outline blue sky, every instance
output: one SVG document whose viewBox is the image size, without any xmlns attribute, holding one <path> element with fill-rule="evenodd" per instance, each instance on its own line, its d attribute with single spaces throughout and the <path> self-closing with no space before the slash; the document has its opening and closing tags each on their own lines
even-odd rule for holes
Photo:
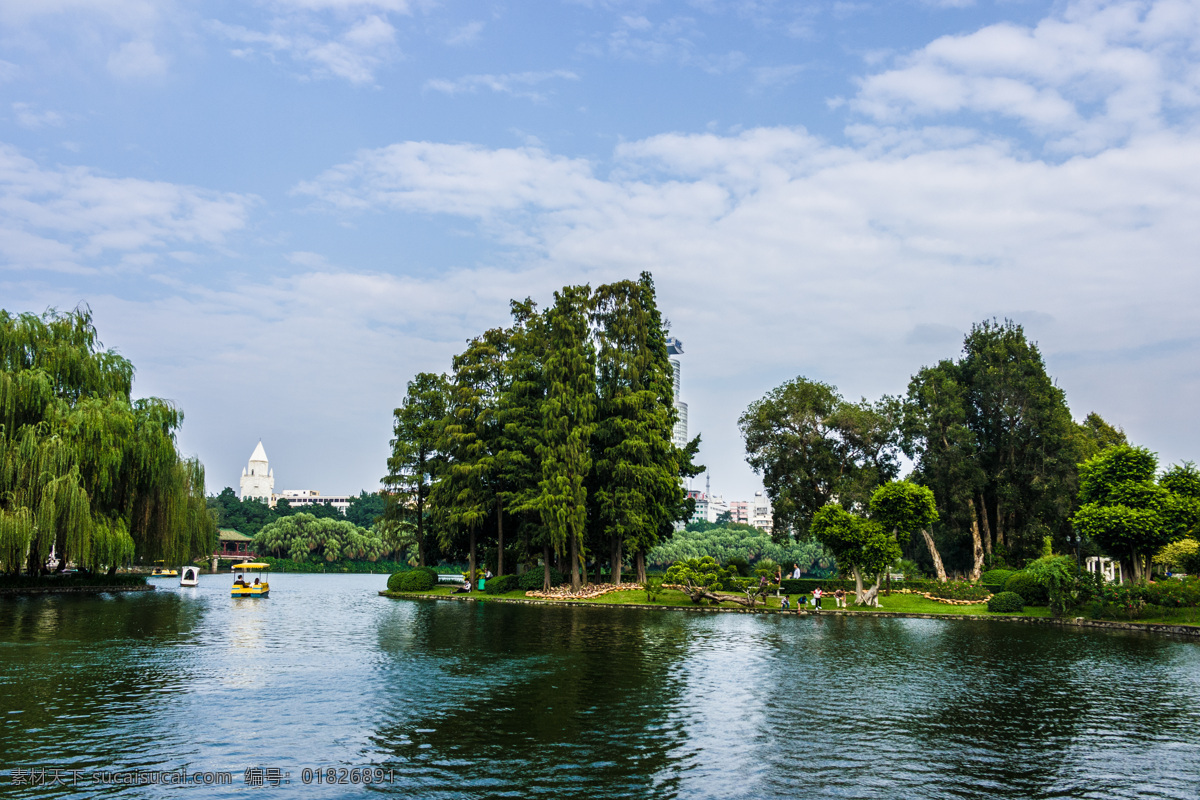
<svg viewBox="0 0 1200 800">
<path fill-rule="evenodd" d="M 517 4 L 343 0 L 184 3 L 149 0 L 0 0 L 0 306 L 17 312 L 90 303 L 103 339 L 138 366 L 137 392 L 175 399 L 187 415 L 179 444 L 205 461 L 210 491 L 233 485 L 259 437 L 276 468 L 276 487 L 342 492 L 376 487 L 387 455 L 392 411 L 415 371 L 445 369 L 466 338 L 505 321 L 510 297 L 549 300 L 555 287 L 655 273 L 662 309 L 686 346 L 682 390 L 716 490 L 734 499 L 760 488 L 744 462 L 735 419 L 747 404 L 796 374 L 833 382 L 849 399 L 901 392 L 919 367 L 956 354 L 970 324 L 993 316 L 1017 319 L 1039 343 L 1077 418 L 1094 409 L 1171 463 L 1200 454 L 1196 254 L 1200 252 L 1200 5 L 1196 2 L 769 2 L 552 2 Z"/>
</svg>

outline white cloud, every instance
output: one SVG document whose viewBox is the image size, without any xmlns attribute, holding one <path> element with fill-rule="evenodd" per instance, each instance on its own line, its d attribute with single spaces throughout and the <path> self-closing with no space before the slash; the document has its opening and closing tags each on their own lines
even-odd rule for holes
<svg viewBox="0 0 1200 800">
<path fill-rule="evenodd" d="M 445 43 L 452 46 L 459 46 L 473 44 L 478 41 L 485 26 L 484 22 L 476 20 L 468 23 L 455 30 L 445 39 Z"/>
<path fill-rule="evenodd" d="M 741 68 L 748 60 L 745 54 L 735 50 L 722 53 L 706 52 L 702 46 L 706 37 L 701 27 L 694 18 L 686 16 L 674 16 L 657 23 L 641 15 L 625 15 L 620 17 L 615 29 L 604 37 L 582 46 L 580 51 L 593 55 L 609 55 L 623 59 L 654 64 L 672 63 L 701 69 L 712 74 L 725 74 Z"/>
<path fill-rule="evenodd" d="M 250 197 L 161 182 L 103 176 L 84 168 L 44 169 L 9 146 L 0 145 L 0 256 L 6 269 L 27 270 L 85 271 L 111 267 L 138 268 L 167 248 L 220 246 L 229 234 L 242 228 L 255 201 Z"/>
<path fill-rule="evenodd" d="M 17 123 L 23 127 L 32 130 L 36 130 L 46 127 L 56 127 L 64 124 L 64 120 L 61 114 L 53 111 L 38 111 L 31 103 L 15 102 L 12 107 Z"/>
<path fill-rule="evenodd" d="M 547 97 L 544 92 L 535 91 L 532 87 L 553 80 L 563 80 L 578 81 L 578 76 L 574 72 L 563 70 L 550 71 L 501 74 L 468 75 L 453 80 L 443 79 L 432 79 L 426 82 L 425 88 L 431 90 L 453 95 L 464 93 L 474 93 L 480 89 L 486 89 L 496 93 L 507 94 L 518 97 L 542 101 Z"/>
<path fill-rule="evenodd" d="M 1001 22 L 969 34 L 941 37 L 915 53 L 899 58 L 896 68 L 865 77 L 851 107 L 879 121 L 890 123 L 961 112 L 993 114 L 1014 119 L 1058 149 L 1074 152 L 1095 152 L 1109 144 L 1161 129 L 1175 113 L 1194 113 L 1200 106 L 1196 43 L 1200 36 L 1200 5 L 1180 0 L 1104 2 L 1081 0 L 1030 28 Z"/>
<path fill-rule="evenodd" d="M 158 77 L 166 72 L 167 60 L 160 55 L 152 42 L 144 40 L 126 42 L 109 57 L 107 65 L 110 72 L 119 78 L 136 79 Z"/>
<path fill-rule="evenodd" d="M 834 381 L 850 396 L 900 392 L 917 367 L 958 351 L 948 331 L 965 331 L 974 321 L 1019 309 L 1080 414 L 1094 408 L 1122 423 L 1130 419 L 1134 436 L 1180 458 L 1178 436 L 1200 443 L 1196 422 L 1162 408 L 1177 429 L 1171 433 L 1141 408 L 1200 401 L 1200 379 L 1178 393 L 1172 375 L 1156 375 L 1120 356 L 1102 355 L 1116 381 L 1136 374 L 1144 389 L 1115 401 L 1094 378 L 1070 366 L 1076 355 L 1179 339 L 1193 341 L 1188 352 L 1200 358 L 1200 342 L 1194 341 L 1194 297 L 1200 296 L 1200 276 L 1193 264 L 1200 242 L 1200 140 L 1184 132 L 1162 132 L 1060 163 L 1022 158 L 1005 143 L 953 128 L 916 135 L 876 129 L 855 146 L 836 146 L 795 128 L 766 128 L 731 136 L 668 134 L 622 144 L 608 163 L 564 158 L 537 148 L 491 149 L 466 145 L 409 142 L 364 152 L 297 189 L 344 213 L 368 212 L 445 214 L 480 220 L 486 231 L 524 252 L 528 268 L 499 276 L 492 299 L 548 293 L 553 284 L 629 277 L 646 268 L 655 274 L 666 312 L 689 347 L 684 394 L 693 393 L 692 423 L 705 434 L 706 458 L 730 466 L 740 461 L 740 443 L 732 423 L 738 411 L 770 387 L 799 372 Z M 491 320 L 486 296 L 463 307 Z M 462 273 L 435 290 L 452 294 Z"/>
<path fill-rule="evenodd" d="M 395 40 L 396 29 L 384 16 L 373 14 L 356 20 L 334 37 L 327 37 L 324 27 L 304 18 L 281 18 L 274 20 L 272 31 L 262 32 L 215 21 L 209 24 L 213 30 L 230 40 L 248 46 L 234 50 L 235 55 L 245 57 L 261 49 L 271 56 L 283 54 L 303 64 L 317 77 L 334 76 L 358 84 L 374 83 L 375 71 L 398 56 Z"/>
</svg>

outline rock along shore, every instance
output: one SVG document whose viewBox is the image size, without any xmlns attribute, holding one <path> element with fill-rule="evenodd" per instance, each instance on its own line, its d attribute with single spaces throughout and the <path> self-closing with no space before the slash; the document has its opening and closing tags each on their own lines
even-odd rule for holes
<svg viewBox="0 0 1200 800">
<path fill-rule="evenodd" d="M 857 611 L 849 609 L 830 609 L 814 613 L 810 611 L 787 611 L 771 608 L 730 608 L 707 606 L 675 606 L 640 604 L 617 604 L 589 602 L 585 600 L 553 600 L 510 598 L 480 598 L 469 595 L 432 595 L 384 591 L 378 595 L 395 599 L 509 603 L 533 605 L 565 605 L 573 607 L 628 608 L 650 610 L 703 613 L 768 614 L 808 617 L 846 617 L 901 618 L 1022 623 L 1026 624 L 1128 631 L 1178 635 L 1200 639 L 1200 626 L 1094 620 L 1081 617 L 1069 618 L 1035 617 L 1016 615 L 981 615 L 875 611 Z"/>
</svg>

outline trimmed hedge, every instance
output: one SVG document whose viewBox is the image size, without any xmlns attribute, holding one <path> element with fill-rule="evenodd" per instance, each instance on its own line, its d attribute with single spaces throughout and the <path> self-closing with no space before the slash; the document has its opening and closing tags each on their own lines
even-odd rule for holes
<svg viewBox="0 0 1200 800">
<path fill-rule="evenodd" d="M 993 593 L 984 585 L 961 582 L 948 582 L 943 584 L 936 584 L 926 591 L 931 595 L 938 598 L 952 600 L 983 600 L 987 595 Z"/>
<path fill-rule="evenodd" d="M 490 594 L 501 594 L 518 589 L 518 576 L 508 574 L 494 577 L 485 582 L 485 593 Z"/>
<path fill-rule="evenodd" d="M 1005 591 L 993 596 L 987 603 L 988 611 L 995 613 L 1014 613 L 1022 611 L 1024 607 L 1024 601 L 1021 595 L 1015 592 Z"/>
<path fill-rule="evenodd" d="M 388 590 L 401 592 L 412 591 L 427 591 L 433 588 L 437 583 L 437 573 L 429 567 L 424 568 L 418 568 L 396 573 L 389 577 L 388 584 Z"/>
<path fill-rule="evenodd" d="M 991 585 L 1003 586 L 1004 584 L 1011 575 L 1015 574 L 1015 570 L 1003 569 L 993 569 L 985 572 L 981 575 L 980 582 L 984 584 Z"/>
<path fill-rule="evenodd" d="M 518 588 L 525 591 L 536 591 L 543 588 L 544 573 L 542 567 L 534 567 L 521 575 L 518 579 Z M 565 578 L 563 574 L 551 566 L 550 571 L 551 586 L 558 586 L 565 582 Z"/>
<path fill-rule="evenodd" d="M 1015 573 L 1005 582 L 1003 590 L 1007 592 L 1015 592 L 1021 596 L 1025 605 L 1047 605 L 1049 601 L 1048 591 L 1029 573 L 1023 571 Z"/>
</svg>

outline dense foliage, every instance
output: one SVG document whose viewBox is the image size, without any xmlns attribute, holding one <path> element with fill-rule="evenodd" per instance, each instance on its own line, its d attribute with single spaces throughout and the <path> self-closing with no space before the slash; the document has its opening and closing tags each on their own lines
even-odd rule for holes
<svg viewBox="0 0 1200 800">
<path fill-rule="evenodd" d="M 288 558 L 294 561 L 336 562 L 340 560 L 375 561 L 391 552 L 379 534 L 357 526 L 343 519 L 319 518 L 307 513 L 298 513 L 277 520 L 263 527 L 253 538 L 252 547 L 258 553 Z"/>
<path fill-rule="evenodd" d="M 488 594 L 501 594 L 519 589 L 518 580 L 518 576 L 511 574 L 491 578 L 485 582 L 485 592 Z"/>
<path fill-rule="evenodd" d="M 1134 579 L 1148 578 L 1150 556 L 1195 531 L 1200 520 L 1200 472 L 1191 463 L 1173 467 L 1157 477 L 1154 454 L 1129 445 L 1123 432 L 1092 412 L 1079 423 L 1072 421 L 1064 393 L 1047 373 L 1040 351 L 1017 323 L 989 321 L 971 327 L 959 357 L 921 368 L 910 380 L 905 397 L 851 403 L 843 400 L 835 387 L 798 376 L 749 406 L 739 421 L 750 465 L 761 475 L 775 510 L 775 541 L 803 540 L 813 535 L 834 550 L 841 571 L 853 572 L 863 544 L 874 537 L 872 522 L 895 534 L 902 553 L 945 582 L 953 571 L 978 580 L 985 568 L 1002 570 L 1040 556 L 1045 537 L 1062 550 L 1079 549 L 1120 559 Z M 889 521 L 885 508 L 869 509 L 870 501 L 880 486 L 894 487 L 893 506 L 909 514 L 913 523 L 906 532 Z M 901 452 L 914 463 L 908 482 L 893 482 Z M 918 485 L 929 493 L 921 499 L 902 484 Z M 999 583 L 1005 576 L 995 572 L 986 583 Z M 825 509 L 837 505 L 845 516 Z"/>
<path fill-rule="evenodd" d="M 988 588 L 982 585 L 963 582 L 949 582 L 945 583 L 938 583 L 929 587 L 927 591 L 931 596 L 943 599 L 976 601 L 985 599 L 991 592 Z"/>
<path fill-rule="evenodd" d="M 389 577 L 387 588 L 391 591 L 405 592 L 428 591 L 436 585 L 438 580 L 436 574 L 425 569 L 419 568 L 396 573 Z"/>
<path fill-rule="evenodd" d="M 1004 591 L 1017 593 L 1022 597 L 1026 605 L 1046 605 L 1049 601 L 1048 589 L 1038 581 L 1036 577 L 1026 571 L 1021 571 L 1010 576 L 1003 585 Z"/>
<path fill-rule="evenodd" d="M 647 562 L 653 565 L 668 566 L 674 562 L 709 556 L 726 565 L 744 563 L 748 569 L 750 563 L 766 558 L 784 566 L 786 573 L 791 574 L 793 564 L 799 566 L 803 574 L 830 575 L 833 564 L 833 555 L 816 540 L 799 540 L 781 544 L 774 541 L 770 535 L 751 526 L 732 523 L 727 526 L 676 532 L 671 538 L 652 549 L 647 556 Z"/>
<path fill-rule="evenodd" d="M 215 548 L 216 527 L 204 504 L 204 469 L 196 459 L 181 458 L 175 438 L 184 414 L 165 399 L 132 399 L 133 364 L 113 351 L 102 349 L 88 308 L 67 313 L 13 314 L 0 309 L 0 571 L 38 573 L 53 550 L 62 565 L 70 561 L 93 569 L 110 568 L 130 561 L 184 563 Z"/>
<path fill-rule="evenodd" d="M 541 570 L 529 570 L 522 574 L 518 578 L 518 588 L 525 591 L 535 591 L 543 588 L 544 580 L 544 576 Z M 549 571 L 550 574 L 549 579 L 551 587 L 559 586 L 565 582 L 565 576 L 555 568 L 551 567 Z"/>
<path fill-rule="evenodd" d="M 423 373 L 410 382 L 404 403 L 396 410 L 389 473 L 383 481 L 390 497 L 384 525 L 409 524 L 421 564 L 436 551 L 450 560 L 465 558 L 473 574 L 482 553 L 499 576 L 511 570 L 513 559 L 532 568 L 541 560 L 542 586 L 551 585 L 551 567 L 570 575 L 573 587 L 582 584 L 590 560 L 599 576 L 602 564 L 618 583 L 625 560 L 631 558 L 639 580 L 645 577 L 645 555 L 671 534 L 675 522 L 691 514 L 680 479 L 701 470 L 693 462 L 699 439 L 680 449 L 671 439 L 677 415 L 664 326 L 649 273 L 634 281 L 623 281 L 598 287 L 569 286 L 556 293 L 553 305 L 541 312 L 531 300 L 512 302 L 513 327 L 483 332 L 452 360 L 452 374 L 441 376 Z"/>
<path fill-rule="evenodd" d="M 1017 613 L 1023 611 L 1024 607 L 1024 600 L 1021 595 L 1014 592 L 1005 591 L 994 595 L 987 603 L 988 611 L 995 613 Z"/>
</svg>

